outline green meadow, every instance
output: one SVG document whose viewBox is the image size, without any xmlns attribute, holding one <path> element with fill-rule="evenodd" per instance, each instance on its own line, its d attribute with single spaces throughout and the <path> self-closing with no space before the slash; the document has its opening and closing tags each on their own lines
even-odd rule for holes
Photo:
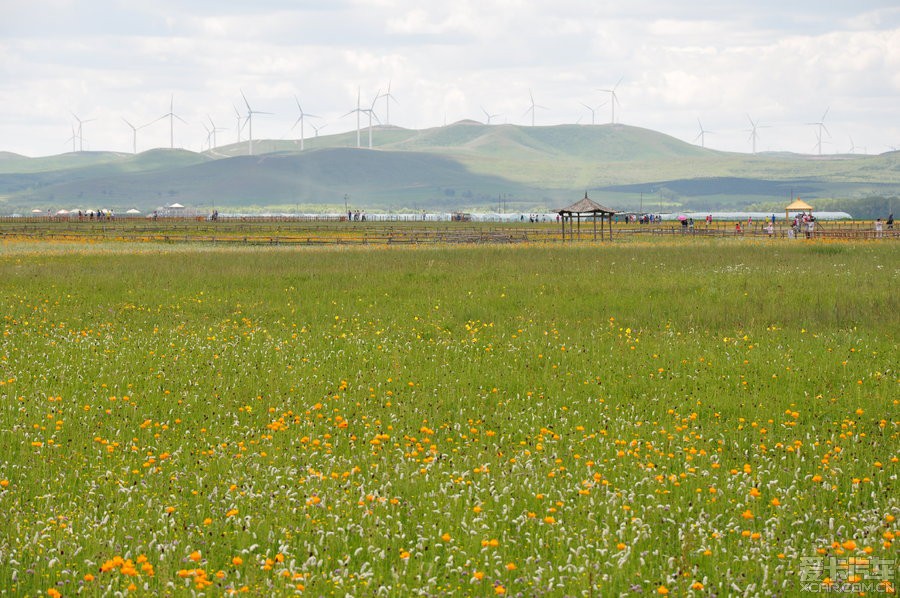
<svg viewBox="0 0 900 598">
<path fill-rule="evenodd" d="M 900 417 L 897 333 L 900 329 L 900 245 L 893 243 L 766 242 L 688 239 L 682 242 L 410 248 L 231 248 L 117 244 L 6 243 L 0 247 L 0 596 L 208 595 L 508 596 L 796 596 L 863 583 L 869 596 L 894 590 L 898 574 Z"/>
</svg>

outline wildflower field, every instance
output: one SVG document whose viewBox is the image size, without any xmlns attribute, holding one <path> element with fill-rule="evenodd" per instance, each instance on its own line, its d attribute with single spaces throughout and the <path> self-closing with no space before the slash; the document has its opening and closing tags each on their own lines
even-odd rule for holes
<svg viewBox="0 0 900 598">
<path fill-rule="evenodd" d="M 549 596 L 687 595 L 692 596 L 798 596 L 850 583 L 869 584 L 867 595 L 892 592 L 900 580 L 896 536 L 900 534 L 900 358 L 900 245 L 893 243 L 758 243 L 723 240 L 567 246 L 310 249 L 16 244 L 0 246 L 0 596 L 166 595 Z"/>
</svg>

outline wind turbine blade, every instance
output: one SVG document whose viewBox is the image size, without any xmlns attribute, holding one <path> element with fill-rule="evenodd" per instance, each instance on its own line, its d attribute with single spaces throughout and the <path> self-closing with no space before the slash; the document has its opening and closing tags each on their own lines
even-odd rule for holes
<svg viewBox="0 0 900 598">
<path fill-rule="evenodd" d="M 246 97 L 243 91 L 241 89 L 240 92 L 247 108 L 248 112 L 252 112 L 252 110 Z"/>
<path fill-rule="evenodd" d="M 828 106 L 822 116 L 821 121 L 824 123 L 830 109 L 830 106 Z"/>
</svg>

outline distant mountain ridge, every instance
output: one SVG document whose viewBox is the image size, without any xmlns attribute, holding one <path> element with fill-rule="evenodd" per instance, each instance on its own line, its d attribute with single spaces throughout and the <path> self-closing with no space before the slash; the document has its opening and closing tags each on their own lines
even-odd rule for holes
<svg viewBox="0 0 900 598">
<path fill-rule="evenodd" d="M 559 207 L 587 191 L 600 202 L 621 209 L 632 209 L 645 203 L 662 209 L 732 207 L 802 195 L 808 199 L 900 193 L 900 154 L 820 156 L 789 154 L 740 154 L 704 149 L 651 130 L 623 125 L 568 125 L 529 127 L 460 121 L 449 126 L 420 130 L 378 126 L 371 131 L 373 150 L 368 150 L 369 129 L 360 130 L 361 149 L 356 147 L 356 131 L 306 139 L 301 152 L 297 140 L 253 140 L 254 156 L 248 156 L 248 142 L 225 145 L 203 153 L 158 149 L 134 155 L 114 152 L 78 152 L 34 159 L 0 151 L 0 212 L 96 206 L 123 210 L 132 207 L 147 211 L 174 202 L 196 207 L 247 208 L 303 205 L 307 209 L 346 204 L 376 210 L 431 209 L 491 210 L 501 202 L 510 209 L 532 210 Z"/>
</svg>

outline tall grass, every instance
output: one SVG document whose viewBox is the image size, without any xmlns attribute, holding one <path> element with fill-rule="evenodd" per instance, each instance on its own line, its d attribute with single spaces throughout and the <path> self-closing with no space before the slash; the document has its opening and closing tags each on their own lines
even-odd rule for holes
<svg viewBox="0 0 900 598">
<path fill-rule="evenodd" d="M 897 400 L 898 250 L 892 245 L 756 245 L 719 243 L 614 246 L 436 248 L 388 250 L 204 250 L 18 251 L 1 255 L 0 423 L 0 586 L 11 594 L 240 592 L 378 595 L 613 595 L 641 591 L 704 595 L 799 595 L 802 559 L 895 558 L 898 434 Z"/>
</svg>

